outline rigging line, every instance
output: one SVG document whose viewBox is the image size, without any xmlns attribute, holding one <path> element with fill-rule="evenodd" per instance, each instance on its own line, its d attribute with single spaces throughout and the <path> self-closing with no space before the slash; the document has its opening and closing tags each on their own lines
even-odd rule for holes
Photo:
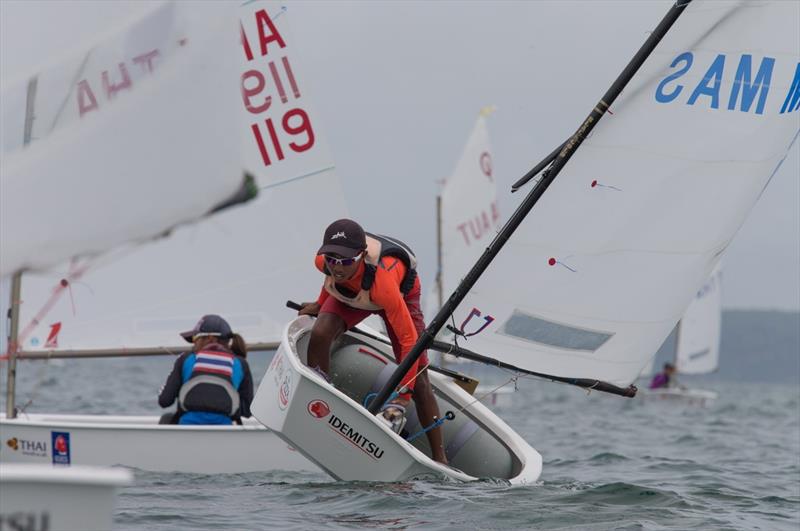
<svg viewBox="0 0 800 531">
<path fill-rule="evenodd" d="M 451 353 L 455 349 L 460 348 L 458 344 L 458 336 L 456 323 L 454 317 L 454 313 L 451 313 L 450 316 L 452 324 L 453 338 L 453 344 L 447 353 Z"/>
<path fill-rule="evenodd" d="M 586 390 L 587 395 L 591 394 L 591 391 L 599 388 L 602 383 L 600 380 L 596 380 L 589 386 L 584 387 L 578 383 L 578 379 L 574 378 L 570 381 L 566 381 L 554 379 L 551 377 L 542 376 L 538 375 L 521 373 L 504 367 L 495 367 L 504 372 L 516 375 L 514 380 L 518 380 L 520 378 L 533 381 L 545 381 L 558 384 L 563 384 L 581 388 Z"/>
<path fill-rule="evenodd" d="M 470 402 L 461 407 L 457 412 L 461 412 L 472 405 L 477 402 L 483 401 L 487 397 L 493 393 L 513 382 L 516 389 L 516 385 L 519 375 L 517 375 L 512 377 L 507 381 L 503 383 L 497 387 L 487 392 L 480 396 L 476 397 Z"/>
<path fill-rule="evenodd" d="M 265 190 L 282 186 L 289 183 L 311 177 L 324 172 L 335 169 L 335 165 L 331 165 L 324 168 L 317 170 L 312 171 L 305 174 L 287 179 L 260 187 L 260 190 Z"/>
<path fill-rule="evenodd" d="M 420 374 L 424 371 L 430 366 L 430 362 L 429 362 L 421 369 L 403 386 L 401 388 L 407 388 L 408 385 L 413 383 Z"/>
<path fill-rule="evenodd" d="M 273 21 L 277 19 L 280 15 L 284 13 L 288 10 L 287 6 L 283 5 L 282 5 L 278 14 L 273 17 L 272 18 Z M 261 2 L 263 0 L 245 0 L 244 2 L 240 3 L 239 7 L 243 7 L 253 3 Z"/>
<path fill-rule="evenodd" d="M 16 410 L 17 414 L 23 413 L 27 415 L 26 411 L 29 406 L 32 405 L 37 398 L 40 390 L 44 382 L 45 371 L 49 370 L 51 358 L 47 358 L 37 373 L 37 377 L 28 399 L 23 405 L 17 407 Z"/>
<path fill-rule="evenodd" d="M 56 114 L 51 125 L 49 132 L 52 132 L 55 128 L 67 104 L 73 93 L 74 89 L 77 85 L 77 81 L 82 75 L 92 52 L 91 48 L 86 54 L 71 83 L 69 89 Z"/>
<path fill-rule="evenodd" d="M 8 346 L 9 350 L 13 347 L 16 351 L 19 346 L 23 344 L 27 338 L 40 323 L 49 312 L 64 292 L 70 285 L 73 281 L 77 280 L 89 269 L 90 263 L 86 263 L 79 267 L 70 271 L 65 278 L 62 278 L 53 290 L 52 294 L 39 311 L 30 321 L 19 335 L 15 344 Z M 9 356 L 7 352 L 5 356 Z"/>
</svg>

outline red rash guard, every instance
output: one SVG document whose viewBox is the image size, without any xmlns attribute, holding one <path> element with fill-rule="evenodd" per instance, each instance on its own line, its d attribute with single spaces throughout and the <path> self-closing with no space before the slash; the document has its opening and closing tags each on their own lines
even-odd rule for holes
<svg viewBox="0 0 800 531">
<path fill-rule="evenodd" d="M 375 280 L 369 292 L 371 301 L 383 310 L 383 317 L 388 327 L 392 329 L 398 340 L 400 353 L 394 352 L 398 356 L 397 363 L 401 362 L 416 343 L 418 334 L 400 288 L 401 283 L 406 273 L 406 265 L 396 257 L 384 256 L 376 270 Z M 352 278 L 337 284 L 355 293 L 361 291 L 361 283 L 364 271 L 363 259 Z M 414 382 L 409 383 L 417 374 L 421 357 L 415 363 L 401 382 L 401 387 L 406 386 L 409 390 L 413 390 Z M 324 272 L 325 263 L 323 255 L 317 255 L 315 261 L 315 265 L 320 271 Z M 320 306 L 331 296 L 323 287 L 317 301 Z M 410 293 L 420 290 L 419 278 L 417 278 Z"/>
</svg>

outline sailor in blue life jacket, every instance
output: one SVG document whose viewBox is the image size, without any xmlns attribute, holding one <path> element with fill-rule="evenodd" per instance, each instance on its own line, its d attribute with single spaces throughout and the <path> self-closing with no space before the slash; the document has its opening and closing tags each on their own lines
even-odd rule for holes
<svg viewBox="0 0 800 531">
<path fill-rule="evenodd" d="M 253 396 L 253 382 L 250 369 L 246 359 L 246 345 L 241 336 L 233 332 L 226 320 L 217 315 L 204 315 L 192 330 L 179 334 L 187 341 L 193 344 L 193 350 L 180 355 L 159 394 L 159 406 L 168 408 L 178 399 L 177 412 L 163 415 L 160 424 L 224 424 L 241 423 L 241 417 L 251 417 L 250 406 Z"/>
</svg>

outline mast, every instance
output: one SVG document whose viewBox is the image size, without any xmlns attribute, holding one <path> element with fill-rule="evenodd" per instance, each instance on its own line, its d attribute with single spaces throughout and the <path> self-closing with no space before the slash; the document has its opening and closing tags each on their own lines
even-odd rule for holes
<svg viewBox="0 0 800 531">
<path fill-rule="evenodd" d="M 578 129 L 566 143 L 540 181 L 531 191 L 512 215 L 450 297 L 418 339 L 413 348 L 406 356 L 370 405 L 368 409 L 373 414 L 377 413 L 421 354 L 430 345 L 449 317 L 471 289 L 552 182 L 632 78 L 692 0 L 674 2 L 672 7 Z M 629 396 L 635 396 L 636 388 L 631 385 Z"/>
<path fill-rule="evenodd" d="M 436 277 L 437 309 L 441 309 L 443 305 L 443 299 L 444 295 L 443 290 L 443 271 L 442 248 L 442 197 L 440 192 L 436 198 L 436 224 L 437 246 L 437 272 Z M 440 365 L 445 366 L 445 357 L 443 354 L 440 358 Z"/>
<path fill-rule="evenodd" d="M 436 282 L 438 302 L 438 307 L 441 308 L 443 304 L 443 274 L 442 251 L 442 198 L 440 193 L 436 198 L 437 236 L 437 269 Z"/>
<path fill-rule="evenodd" d="M 12 279 L 8 315 L 9 322 L 8 351 L 7 384 L 6 409 L 6 418 L 11 419 L 16 417 L 15 390 L 19 324 L 19 311 L 22 274 L 20 270 L 13 274 Z M 34 117 L 34 106 L 37 88 L 38 77 L 33 77 L 29 81 L 27 86 L 23 146 L 29 145 L 31 140 Z"/>
</svg>

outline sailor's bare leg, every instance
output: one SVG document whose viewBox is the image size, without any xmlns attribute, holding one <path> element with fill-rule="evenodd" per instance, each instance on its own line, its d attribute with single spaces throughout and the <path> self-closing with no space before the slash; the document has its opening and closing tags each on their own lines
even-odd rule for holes
<svg viewBox="0 0 800 531">
<path fill-rule="evenodd" d="M 441 418 L 437 402 L 433 393 L 426 369 L 416 378 L 413 397 L 415 401 L 418 417 L 423 428 L 427 427 L 433 424 L 437 418 Z M 444 449 L 443 432 L 441 426 L 425 432 L 432 450 L 432 456 L 434 460 L 446 464 L 447 460 Z"/>
<path fill-rule="evenodd" d="M 330 373 L 330 351 L 332 343 L 346 330 L 346 322 L 339 316 L 332 313 L 320 313 L 314 323 L 311 332 L 307 354 L 307 365 L 312 368 L 318 368 L 328 376 Z"/>
</svg>

